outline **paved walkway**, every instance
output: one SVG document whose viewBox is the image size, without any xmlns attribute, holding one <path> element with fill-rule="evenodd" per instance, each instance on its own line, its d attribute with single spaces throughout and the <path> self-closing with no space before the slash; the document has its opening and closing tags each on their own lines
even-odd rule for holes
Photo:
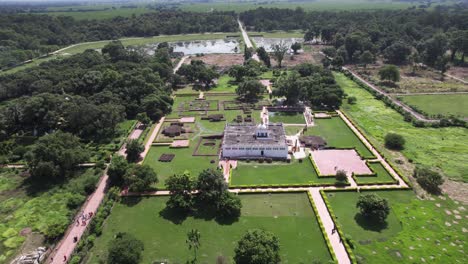
<svg viewBox="0 0 468 264">
<path fill-rule="evenodd" d="M 249 37 L 242 24 L 240 20 L 238 20 L 239 27 L 242 33 L 242 34 L 244 41 L 245 44 L 247 48 L 254 48 L 254 47 Z M 253 59 L 256 61 L 260 62 L 260 60 L 256 52 L 254 51 L 252 58 Z"/>
<path fill-rule="evenodd" d="M 128 137 L 128 140 L 132 140 L 137 139 L 140 137 L 144 130 L 144 128 L 141 123 L 138 122 L 135 127 L 135 128 L 130 134 Z M 119 155 L 126 157 L 126 141 L 118 152 Z"/>
<path fill-rule="evenodd" d="M 177 64 L 173 70 L 173 73 L 176 73 L 181 66 L 182 66 L 186 59 L 187 59 L 191 56 L 183 56 L 179 62 Z"/>
</svg>

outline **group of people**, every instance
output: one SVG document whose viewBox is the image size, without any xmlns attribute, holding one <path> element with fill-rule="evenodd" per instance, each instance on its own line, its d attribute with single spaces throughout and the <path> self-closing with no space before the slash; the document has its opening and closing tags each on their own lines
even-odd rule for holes
<svg viewBox="0 0 468 264">
<path fill-rule="evenodd" d="M 81 224 L 82 226 L 86 226 L 88 220 L 93 216 L 93 212 L 86 213 L 86 215 L 84 212 L 82 213 L 78 216 L 77 217 L 75 223 L 76 221 L 76 226 L 78 226 L 80 225 L 80 221 L 81 219 Z"/>
</svg>

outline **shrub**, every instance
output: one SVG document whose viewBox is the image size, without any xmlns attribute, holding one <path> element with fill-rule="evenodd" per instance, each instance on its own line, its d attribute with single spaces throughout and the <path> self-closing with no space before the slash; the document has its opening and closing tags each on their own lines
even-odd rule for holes
<svg viewBox="0 0 468 264">
<path fill-rule="evenodd" d="M 353 96 L 349 96 L 347 100 L 348 104 L 356 104 L 357 98 Z"/>
<path fill-rule="evenodd" d="M 424 189 L 430 193 L 435 194 L 440 194 L 441 192 L 440 185 L 442 185 L 444 181 L 444 180 L 440 174 L 427 168 L 421 167 L 416 167 L 414 171 L 413 175 L 416 179 L 419 185 Z"/>
<path fill-rule="evenodd" d="M 126 233 L 118 233 L 114 239 L 109 243 L 108 258 L 107 257 L 108 263 L 121 264 L 126 264 L 139 263 L 142 257 L 142 253 L 144 246 L 142 242 L 134 237 L 130 234 Z"/>
<path fill-rule="evenodd" d="M 339 170 L 336 172 L 335 179 L 339 182 L 347 182 L 347 175 L 345 171 L 343 170 Z"/>
<path fill-rule="evenodd" d="M 385 146 L 389 149 L 397 150 L 401 150 L 404 148 L 405 140 L 401 135 L 393 133 L 388 133 L 385 137 Z"/>
<path fill-rule="evenodd" d="M 365 217 L 367 220 L 371 220 L 376 221 L 380 223 L 385 222 L 386 218 L 390 212 L 390 208 L 386 199 L 382 198 L 376 194 L 367 194 L 365 195 L 361 195 L 358 200 L 356 207 L 360 209 L 361 215 Z"/>
</svg>

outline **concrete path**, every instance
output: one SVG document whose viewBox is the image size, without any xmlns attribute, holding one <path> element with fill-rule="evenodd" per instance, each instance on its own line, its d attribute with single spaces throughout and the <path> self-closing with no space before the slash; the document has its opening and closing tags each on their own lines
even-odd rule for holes
<svg viewBox="0 0 468 264">
<path fill-rule="evenodd" d="M 130 134 L 127 139 L 127 140 L 131 140 L 138 139 L 141 135 L 143 133 L 144 129 L 141 123 L 138 122 L 135 127 L 135 128 Z M 118 152 L 119 155 L 126 157 L 126 141 Z"/>
<path fill-rule="evenodd" d="M 179 62 L 177 64 L 173 70 L 173 73 L 176 73 L 181 66 L 182 66 L 186 59 L 187 59 L 191 56 L 183 56 Z"/>
<path fill-rule="evenodd" d="M 242 33 L 242 34 L 244 41 L 245 44 L 247 48 L 254 48 L 254 47 L 251 41 L 240 20 L 238 20 L 239 27 Z M 256 52 L 254 51 L 255 52 L 252 57 L 253 60 L 260 62 L 260 60 Z"/>
</svg>

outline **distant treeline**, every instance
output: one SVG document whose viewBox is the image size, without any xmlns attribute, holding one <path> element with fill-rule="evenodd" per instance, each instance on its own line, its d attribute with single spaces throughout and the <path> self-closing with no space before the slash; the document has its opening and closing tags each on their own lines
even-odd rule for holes
<svg viewBox="0 0 468 264">
<path fill-rule="evenodd" d="M 233 32 L 239 30 L 236 21 L 236 15 L 232 12 L 215 12 L 207 14 L 186 12 L 171 10 L 153 12 L 131 17 L 119 17 L 103 20 L 76 20 L 71 17 L 27 14 L 0 14 L 0 69 L 6 67 L 15 65 L 21 62 L 58 49 L 64 46 L 81 42 L 114 39 L 125 37 L 141 37 L 154 36 L 162 34 L 179 34 L 213 32 Z"/>
</svg>

